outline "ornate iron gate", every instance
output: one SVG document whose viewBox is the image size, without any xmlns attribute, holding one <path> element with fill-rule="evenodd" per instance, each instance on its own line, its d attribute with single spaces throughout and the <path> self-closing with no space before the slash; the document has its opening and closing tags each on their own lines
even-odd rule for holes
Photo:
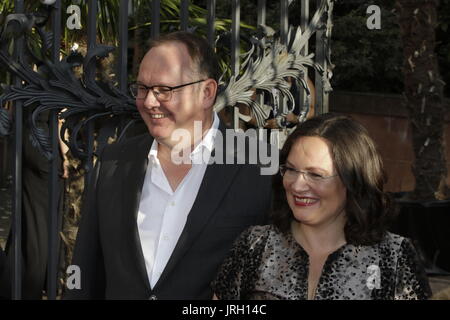
<svg viewBox="0 0 450 320">
<path fill-rule="evenodd" d="M 133 13 L 132 0 L 115 0 L 119 5 L 118 48 L 103 45 L 96 42 L 98 0 L 72 1 L 88 7 L 87 40 L 87 54 L 83 57 L 75 53 L 61 58 L 60 51 L 60 38 L 66 24 L 62 19 L 63 6 L 61 0 L 41 0 L 41 10 L 31 13 L 25 13 L 24 0 L 14 0 L 14 14 L 9 14 L 1 27 L 0 44 L 0 65 L 13 75 L 13 81 L 8 85 L 3 85 L 3 93 L 0 97 L 0 136 L 12 143 L 13 175 L 12 253 L 13 272 L 10 279 L 13 299 L 22 299 L 22 289 L 22 201 L 23 187 L 22 183 L 24 126 L 30 126 L 32 142 L 47 159 L 49 171 L 48 199 L 48 240 L 47 299 L 57 299 L 59 241 L 58 192 L 58 140 L 69 127 L 72 135 L 67 143 L 73 154 L 84 161 L 87 174 L 85 181 L 89 181 L 94 156 L 106 143 L 106 137 L 118 127 L 119 140 L 130 124 L 139 119 L 133 100 L 127 93 L 128 29 L 128 16 Z M 300 90 L 298 121 L 303 121 L 308 113 L 310 92 L 307 84 L 308 68 L 315 71 L 316 102 L 314 107 L 318 113 L 328 112 L 328 93 L 331 89 L 329 82 L 331 75 L 330 51 L 331 19 L 334 0 L 301 1 L 301 25 L 297 28 L 289 27 L 288 10 L 293 1 L 280 0 L 280 24 L 279 37 L 272 37 L 271 29 L 266 26 L 266 0 L 258 0 L 257 11 L 257 22 L 265 36 L 250 39 L 249 50 L 241 55 L 240 14 L 240 0 L 232 0 L 232 18 L 230 34 L 231 60 L 231 77 L 221 84 L 223 88 L 215 106 L 216 112 L 231 107 L 235 129 L 241 121 L 249 121 L 248 115 L 241 114 L 237 103 L 248 105 L 258 127 L 263 127 L 271 113 L 275 117 L 279 126 L 286 127 L 286 115 L 292 111 L 294 101 L 287 78 L 291 78 L 305 90 Z M 117 86 L 96 81 L 96 62 L 114 51 L 117 56 Z M 216 0 L 208 0 L 207 5 L 207 39 L 211 44 L 216 45 L 217 35 L 214 26 L 216 15 Z M 156 38 L 160 31 L 160 0 L 152 0 L 151 35 Z M 179 30 L 189 30 L 189 0 L 179 0 Z M 110 123 L 108 133 L 94 135 L 95 119 L 105 118 Z M 37 123 L 39 115 L 49 112 L 47 133 Z M 264 104 L 264 94 L 278 98 L 282 103 L 279 107 Z M 40 39 L 40 55 L 30 47 L 31 38 L 38 35 Z M 74 76 L 73 68 L 81 64 L 84 70 L 81 81 Z M 33 107 L 30 119 L 24 118 L 23 111 Z M 309 52 L 310 42 L 315 42 L 315 55 Z M 12 101 L 13 105 L 9 113 L 5 108 L 7 101 Z M 57 119 L 66 119 L 60 131 Z M 249 98 L 255 90 L 260 94 L 256 99 Z M 78 138 L 80 134 L 85 136 L 82 144 Z M 7 178 L 4 171 L 0 178 Z M 15 50 L 11 54 L 12 43 Z"/>
</svg>

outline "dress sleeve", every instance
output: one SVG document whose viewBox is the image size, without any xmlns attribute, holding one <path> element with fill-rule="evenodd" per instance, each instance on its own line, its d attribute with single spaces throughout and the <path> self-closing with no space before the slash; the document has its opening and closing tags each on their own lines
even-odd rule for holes
<svg viewBox="0 0 450 320">
<path fill-rule="evenodd" d="M 416 250 L 410 240 L 404 239 L 400 247 L 399 256 L 397 262 L 396 275 L 395 296 L 395 300 L 423 300 L 428 299 L 431 295 L 431 291 L 425 271 Z"/>
<path fill-rule="evenodd" d="M 251 227 L 241 233 L 239 237 L 235 241 L 227 257 L 223 262 L 215 279 L 211 284 L 213 291 L 218 298 L 222 300 L 236 300 L 243 299 L 243 293 L 248 292 L 249 278 L 251 274 L 249 263 L 251 260 L 252 251 L 250 247 Z"/>
</svg>

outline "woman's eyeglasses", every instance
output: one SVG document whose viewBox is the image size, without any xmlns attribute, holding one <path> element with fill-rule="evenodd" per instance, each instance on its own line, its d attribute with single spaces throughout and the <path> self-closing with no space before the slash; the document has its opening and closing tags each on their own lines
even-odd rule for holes
<svg viewBox="0 0 450 320">
<path fill-rule="evenodd" d="M 306 171 L 297 170 L 297 169 L 290 167 L 286 165 L 280 165 L 280 173 L 283 178 L 289 180 L 289 181 L 293 181 L 297 180 L 300 174 L 304 176 L 302 177 L 308 182 L 317 184 L 323 182 L 324 182 L 334 177 L 339 176 L 337 175 L 325 176 L 317 173 Z"/>
</svg>

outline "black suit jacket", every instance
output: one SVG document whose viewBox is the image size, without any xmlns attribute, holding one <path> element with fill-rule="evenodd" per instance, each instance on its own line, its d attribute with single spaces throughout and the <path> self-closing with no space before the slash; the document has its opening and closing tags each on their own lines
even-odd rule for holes
<svg viewBox="0 0 450 320">
<path fill-rule="evenodd" d="M 210 299 L 212 295 L 210 284 L 234 241 L 241 232 L 251 225 L 266 223 L 271 204 L 271 176 L 260 174 L 260 166 L 253 164 L 210 164 L 207 168 L 196 198 L 178 242 L 159 280 L 152 291 L 149 283 L 136 222 L 142 188 L 148 161 L 148 155 L 153 139 L 148 134 L 106 147 L 95 168 L 90 188 L 87 192 L 72 263 L 79 266 L 81 270 L 81 289 L 66 289 L 66 299 Z M 227 150 L 224 142 L 224 152 L 236 153 L 236 149 Z M 225 129 L 221 122 L 219 129 L 224 135 Z"/>
</svg>

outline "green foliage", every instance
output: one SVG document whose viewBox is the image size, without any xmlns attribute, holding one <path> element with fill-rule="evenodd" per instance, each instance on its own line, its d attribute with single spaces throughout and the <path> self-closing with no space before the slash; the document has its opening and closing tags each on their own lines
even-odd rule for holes
<svg viewBox="0 0 450 320">
<path fill-rule="evenodd" d="M 394 9 L 394 1 L 390 0 L 369 1 L 365 2 L 348 0 L 349 1 L 336 1 L 334 15 L 334 26 L 332 36 L 332 61 L 336 66 L 333 73 L 332 85 L 336 89 L 354 91 L 397 93 L 403 93 L 403 77 L 402 73 L 403 61 L 402 43 L 400 37 L 400 32 L 396 13 Z M 450 31 L 448 26 L 450 19 L 450 0 L 441 0 L 438 12 L 438 25 L 436 29 L 436 36 L 437 44 L 436 51 L 440 68 L 441 76 L 446 83 L 450 83 Z M 375 4 L 381 7 L 381 30 L 369 30 L 366 26 L 366 22 L 369 15 L 365 11 L 370 4 Z M 450 97 L 450 86 L 446 85 L 445 90 L 445 95 Z"/>
<path fill-rule="evenodd" d="M 7 15 L 13 11 L 14 5 L 13 1 L 2 1 L 4 2 L 0 3 L 0 25 L 4 25 L 3 24 Z"/>
<path fill-rule="evenodd" d="M 398 93 L 403 92 L 403 84 L 402 67 L 403 61 L 401 41 L 399 35 L 399 28 L 396 16 L 391 6 L 381 6 L 381 30 L 369 30 L 366 25 L 367 17 L 366 10 L 369 4 L 361 5 L 352 5 L 347 3 L 345 9 L 337 8 L 334 18 L 334 25 L 332 37 L 332 60 L 335 65 L 332 82 L 334 88 L 343 90 L 373 92 Z"/>
</svg>

